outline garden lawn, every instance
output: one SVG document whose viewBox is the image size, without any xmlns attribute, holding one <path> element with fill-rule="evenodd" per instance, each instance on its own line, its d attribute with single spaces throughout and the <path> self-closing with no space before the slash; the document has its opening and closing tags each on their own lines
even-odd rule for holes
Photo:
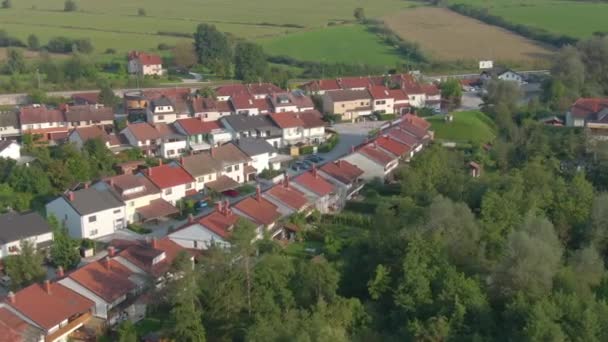
<svg viewBox="0 0 608 342">
<path fill-rule="evenodd" d="M 453 112 L 454 120 L 448 123 L 444 121 L 444 115 L 439 115 L 426 118 L 431 124 L 431 128 L 435 133 L 435 138 L 441 140 L 462 143 L 466 142 L 473 143 L 486 143 L 492 141 L 495 137 L 495 127 L 493 121 L 483 113 L 478 111 L 467 111 L 463 112 Z"/>
<path fill-rule="evenodd" d="M 332 63 L 342 62 L 352 64 L 364 64 L 380 66 L 394 66 L 399 62 L 404 62 L 395 49 L 385 44 L 374 34 L 367 31 L 365 27 L 360 25 L 340 25 L 312 31 L 295 33 L 268 40 L 262 40 L 261 42 L 267 53 L 271 55 L 284 55 L 291 56 L 299 60 Z"/>
</svg>

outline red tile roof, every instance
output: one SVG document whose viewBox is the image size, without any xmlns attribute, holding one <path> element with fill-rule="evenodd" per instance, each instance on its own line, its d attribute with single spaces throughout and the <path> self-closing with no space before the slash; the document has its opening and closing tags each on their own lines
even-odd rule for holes
<svg viewBox="0 0 608 342">
<path fill-rule="evenodd" d="M 356 181 L 359 176 L 363 175 L 364 171 L 357 167 L 357 166 L 350 163 L 345 160 L 337 160 L 337 161 L 325 164 L 319 169 L 322 171 L 341 182 L 345 184 L 350 184 Z"/>
<path fill-rule="evenodd" d="M 33 106 L 20 107 L 19 117 L 19 121 L 21 125 L 40 123 L 61 122 L 65 122 L 65 116 L 60 110 L 56 109 L 50 109 L 44 106 L 37 107 Z"/>
<path fill-rule="evenodd" d="M 422 88 L 422 89 L 427 96 L 433 96 L 440 95 L 440 91 L 438 87 L 434 84 L 426 84 L 421 86 Z"/>
<path fill-rule="evenodd" d="M 357 152 L 367 157 L 371 160 L 385 167 L 390 163 L 394 161 L 396 158 L 384 152 L 375 146 L 374 143 L 372 143 L 363 146 L 363 147 L 357 150 Z"/>
<path fill-rule="evenodd" d="M 271 118 L 281 129 L 298 127 L 303 127 L 304 124 L 300 117 L 294 113 L 274 113 L 269 115 Z"/>
<path fill-rule="evenodd" d="M 50 293 L 46 291 L 44 285 L 40 284 L 33 284 L 15 293 L 15 303 L 8 301 L 5 302 L 41 327 L 47 330 L 57 325 L 61 322 L 75 315 L 81 314 L 91 310 L 95 304 L 90 300 L 69 289 L 58 283 L 50 283 Z"/>
<path fill-rule="evenodd" d="M 371 84 L 370 79 L 367 77 L 346 77 L 348 78 L 344 78 L 338 79 L 339 84 L 341 85 L 342 89 L 364 88 L 368 88 Z"/>
<path fill-rule="evenodd" d="M 217 97 L 218 96 L 227 96 L 231 97 L 238 94 L 248 94 L 248 90 L 246 86 L 242 84 L 227 84 L 229 85 L 224 85 L 217 88 L 215 92 Z"/>
<path fill-rule="evenodd" d="M 428 135 L 428 130 L 416 125 L 406 121 L 400 123 L 400 128 L 409 133 L 413 135 L 417 138 L 419 139 L 423 139 L 427 137 Z"/>
<path fill-rule="evenodd" d="M 185 119 L 181 119 L 177 120 L 175 124 L 181 126 L 187 135 L 207 134 L 216 129 L 221 129 L 222 127 L 220 121 L 202 121 L 196 118 L 187 118 Z"/>
<path fill-rule="evenodd" d="M 409 99 L 406 93 L 401 89 L 390 89 L 389 91 L 390 97 L 394 99 L 396 102 L 399 101 L 408 101 Z"/>
<path fill-rule="evenodd" d="M 222 238 L 227 239 L 230 235 L 233 226 L 238 222 L 239 216 L 234 214 L 231 209 L 221 209 L 221 212 L 217 210 L 214 211 L 210 214 L 200 219 L 198 222 L 200 225 L 210 230 Z"/>
<path fill-rule="evenodd" d="M 322 80 L 318 80 L 312 81 L 304 85 L 304 88 L 308 90 L 309 91 L 326 91 L 337 90 L 341 89 L 340 85 L 336 79 L 326 79 Z"/>
<path fill-rule="evenodd" d="M 112 108 L 95 105 L 76 105 L 70 106 L 66 105 L 64 108 L 65 117 L 67 122 L 92 121 L 109 121 L 114 120 L 114 112 Z"/>
<path fill-rule="evenodd" d="M 142 65 L 162 65 L 162 59 L 159 55 L 144 53 L 146 52 L 135 51 L 131 51 L 129 54 L 128 59 L 130 60 L 134 59 L 138 59 L 139 61 Z"/>
<path fill-rule="evenodd" d="M 173 101 L 176 99 L 183 99 L 187 98 L 191 91 L 190 88 L 182 87 L 175 87 L 173 88 L 163 88 L 147 89 L 142 92 L 143 96 L 150 101 L 163 97 L 167 97 Z"/>
<path fill-rule="evenodd" d="M 185 170 L 179 165 L 174 163 L 171 163 L 149 168 L 145 172 L 146 175 L 155 185 L 161 189 L 165 189 L 194 182 L 194 178 Z"/>
<path fill-rule="evenodd" d="M 403 144 L 413 147 L 419 144 L 419 140 L 413 135 L 403 130 L 398 127 L 393 127 L 386 132 L 387 135 L 391 137 L 391 138 L 401 142 Z"/>
<path fill-rule="evenodd" d="M 575 117 L 584 119 L 608 107 L 608 98 L 579 98 L 573 105 L 570 110 L 571 114 Z"/>
<path fill-rule="evenodd" d="M 71 95 L 72 100 L 74 101 L 78 101 L 82 103 L 91 104 L 97 104 L 98 100 L 99 92 L 85 92 L 83 93 L 76 93 Z"/>
<path fill-rule="evenodd" d="M 374 100 L 387 99 L 389 99 L 393 98 L 388 88 L 384 86 L 372 86 L 368 88 L 371 95 Z"/>
<path fill-rule="evenodd" d="M 269 95 L 273 93 L 277 93 L 284 92 L 284 90 L 275 85 L 271 83 L 251 83 L 253 84 L 248 84 L 247 86 L 251 94 L 256 95 Z"/>
<path fill-rule="evenodd" d="M 134 243 L 117 254 L 127 260 L 154 277 L 158 277 L 162 276 L 169 271 L 173 262 L 180 252 L 185 251 L 185 249 L 167 237 L 160 239 L 155 239 L 148 243 L 139 241 Z M 155 263 L 153 260 L 164 253 L 165 254 L 165 258 Z"/>
<path fill-rule="evenodd" d="M 274 186 L 265 193 L 266 194 L 271 196 L 288 207 L 296 210 L 300 210 L 308 205 L 308 201 L 303 193 L 288 185 L 286 187 L 285 182 L 283 182 Z"/>
<path fill-rule="evenodd" d="M 375 142 L 379 147 L 399 157 L 403 156 L 410 152 L 410 148 L 406 145 L 401 143 L 394 139 L 384 136 L 376 138 Z"/>
<path fill-rule="evenodd" d="M 103 259 L 103 260 L 92 262 L 70 273 L 68 277 L 98 296 L 108 303 L 112 303 L 132 290 L 136 288 L 136 284 L 128 278 L 134 273 L 128 269 L 117 261 L 112 259 Z"/>
<path fill-rule="evenodd" d="M 306 111 L 298 113 L 297 114 L 302 122 L 303 122 L 303 127 L 306 128 L 315 128 L 322 127 L 326 126 L 326 122 L 322 120 L 322 114 L 316 110 L 312 110 L 310 111 Z"/>
<path fill-rule="evenodd" d="M 108 135 L 102 127 L 98 126 L 89 126 L 87 127 L 78 127 L 73 130 L 70 134 L 75 134 L 77 133 L 80 138 L 83 142 L 88 142 L 86 141 L 99 138 L 104 142 L 108 141 L 109 139 Z"/>
<path fill-rule="evenodd" d="M 25 342 L 29 341 L 26 336 L 28 330 L 33 327 L 28 323 L 15 314 L 10 310 L 0 305 L 0 342 Z"/>
<path fill-rule="evenodd" d="M 254 99 L 254 104 L 257 109 L 261 112 L 269 112 L 271 106 L 268 99 L 266 98 L 262 98 L 264 99 Z"/>
<path fill-rule="evenodd" d="M 317 170 L 313 169 L 302 174 L 294 178 L 294 182 L 303 187 L 320 196 L 324 196 L 330 194 L 335 189 L 333 185 L 327 181 L 317 174 Z"/>
<path fill-rule="evenodd" d="M 159 139 L 162 135 L 158 128 L 146 122 L 139 123 L 129 124 L 125 129 L 129 131 L 135 138 L 138 141 L 154 140 Z"/>
<path fill-rule="evenodd" d="M 403 120 L 404 122 L 408 122 L 416 126 L 426 130 L 426 129 L 430 128 L 431 124 L 425 119 L 417 116 L 418 115 L 407 113 L 409 114 L 404 115 Z"/>
<path fill-rule="evenodd" d="M 234 206 L 234 208 L 239 210 L 259 224 L 269 225 L 275 222 L 280 216 L 276 206 L 264 198 L 256 196 L 247 198 L 241 201 Z"/>
<path fill-rule="evenodd" d="M 257 108 L 256 104 L 255 104 L 253 96 L 252 96 L 248 94 L 236 94 L 232 96 L 231 96 L 230 100 L 235 109 L 235 110 L 246 109 Z"/>
</svg>

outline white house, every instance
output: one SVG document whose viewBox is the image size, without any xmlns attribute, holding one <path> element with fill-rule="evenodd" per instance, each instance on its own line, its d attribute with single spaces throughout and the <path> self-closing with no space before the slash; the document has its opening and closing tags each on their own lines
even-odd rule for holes
<svg viewBox="0 0 608 342">
<path fill-rule="evenodd" d="M 1 140 L 0 143 L 0 158 L 5 158 L 9 159 L 18 160 L 22 157 L 20 151 L 21 147 L 17 142 L 8 140 Z"/>
<path fill-rule="evenodd" d="M 398 165 L 399 158 L 383 151 L 372 143 L 365 145 L 354 152 L 342 158 L 351 164 L 355 165 L 359 168 L 364 171 L 364 172 L 361 178 L 367 181 L 375 179 L 385 179 Z"/>
<path fill-rule="evenodd" d="M 88 187 L 77 191 L 70 191 L 50 202 L 46 206 L 46 211 L 47 215 L 54 215 L 58 221 L 66 226 L 70 235 L 75 238 L 88 238 L 93 239 L 105 236 L 113 233 L 118 230 L 126 228 L 127 221 L 125 211 L 125 204 L 116 195 L 113 191 L 105 190 L 100 190 L 94 187 Z"/>
<path fill-rule="evenodd" d="M 17 111 L 0 111 L 0 139 L 12 138 L 17 137 L 21 135 L 21 131 Z"/>
<path fill-rule="evenodd" d="M 219 202 L 216 209 L 211 213 L 197 220 L 190 219 L 187 224 L 167 236 L 174 242 L 185 248 L 201 250 L 205 250 L 212 246 L 229 247 L 229 238 L 234 226 L 241 217 L 233 213 L 229 206 L 229 202 L 227 200 L 225 203 Z"/>
<path fill-rule="evenodd" d="M 321 114 L 317 111 L 307 111 L 309 112 L 287 113 L 275 113 L 270 115 L 270 117 L 275 124 L 282 130 L 282 142 L 281 146 L 291 146 L 299 143 L 312 144 L 317 144 L 323 141 L 325 137 L 325 127 L 326 123 L 321 119 Z"/>
<path fill-rule="evenodd" d="M 162 67 L 162 59 L 160 56 L 143 52 L 137 51 L 131 51 L 128 56 L 128 71 L 130 74 L 145 75 L 163 75 L 164 71 Z"/>
<path fill-rule="evenodd" d="M 283 134 L 281 129 L 266 115 L 246 116 L 248 115 L 231 115 L 221 119 L 222 124 L 227 131 L 231 132 L 233 140 L 250 137 L 259 138 L 263 138 L 276 148 L 281 147 Z"/>
<path fill-rule="evenodd" d="M 16 212 L 9 212 L 0 216 L 0 259 L 10 255 L 15 255 L 20 253 L 20 247 L 21 241 L 26 240 L 32 243 L 38 250 L 42 250 L 48 248 L 52 245 L 53 238 L 52 227 L 38 214 L 34 212 L 21 214 Z"/>
<path fill-rule="evenodd" d="M 372 97 L 372 112 L 377 113 L 383 114 L 387 113 L 391 114 L 395 112 L 394 108 L 395 100 L 393 96 L 390 92 L 388 88 L 384 86 L 371 86 L 369 89 L 370 94 Z"/>
<path fill-rule="evenodd" d="M 162 96 L 151 101 L 149 107 L 146 112 L 147 117 L 147 121 L 154 124 L 159 123 L 172 123 L 179 119 L 183 119 L 189 117 L 189 111 L 182 108 L 180 111 L 177 106 L 177 101 L 184 101 L 176 98 L 172 99 L 166 96 Z M 181 104 L 183 105 L 179 107 L 184 107 L 186 104 Z"/>
<path fill-rule="evenodd" d="M 190 104 L 193 117 L 199 118 L 203 121 L 218 121 L 221 117 L 230 115 L 234 113 L 234 111 L 230 103 L 230 101 L 226 100 L 222 101 L 216 100 L 212 98 L 206 98 L 199 95 L 195 95 L 191 100 Z"/>
<path fill-rule="evenodd" d="M 276 162 L 278 154 L 277 150 L 264 139 L 246 138 L 236 140 L 236 144 L 240 150 L 244 152 L 251 160 L 250 165 L 253 166 L 258 174 L 266 169 L 276 170 L 280 169 L 280 162 Z"/>
<path fill-rule="evenodd" d="M 524 77 L 520 74 L 511 69 L 499 67 L 494 68 L 485 70 L 481 72 L 480 79 L 484 81 L 490 80 L 494 78 L 504 81 L 512 81 L 518 84 L 522 84 L 524 81 Z"/>
<path fill-rule="evenodd" d="M 181 166 L 195 179 L 195 187 L 196 191 L 203 191 L 206 184 L 216 181 L 221 174 L 223 167 L 221 162 L 213 158 L 210 153 L 201 153 L 193 155 L 181 157 L 180 162 Z"/>
<path fill-rule="evenodd" d="M 176 163 L 163 164 L 162 163 L 158 166 L 147 168 L 144 173 L 152 182 L 157 187 L 161 190 L 161 198 L 175 206 L 177 201 L 187 196 L 196 194 L 197 193 L 195 180 L 186 170 Z"/>
<path fill-rule="evenodd" d="M 313 202 L 317 210 L 318 210 L 322 213 L 327 213 L 336 209 L 338 204 L 337 201 L 339 199 L 336 187 L 321 176 L 314 165 L 312 170 L 303 173 L 293 179 L 290 183 L 294 188 L 300 191 Z"/>
</svg>

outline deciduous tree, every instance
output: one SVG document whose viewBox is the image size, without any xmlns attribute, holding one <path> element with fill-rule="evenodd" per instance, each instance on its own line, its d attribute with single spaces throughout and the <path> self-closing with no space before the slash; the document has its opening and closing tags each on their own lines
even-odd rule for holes
<svg viewBox="0 0 608 342">
<path fill-rule="evenodd" d="M 259 82 L 266 72 L 267 68 L 267 63 L 265 54 L 261 46 L 250 42 L 240 42 L 236 45 L 235 52 L 235 77 L 245 82 Z"/>
<path fill-rule="evenodd" d="M 43 257 L 36 249 L 35 245 L 31 242 L 27 240 L 20 241 L 19 254 L 10 256 L 5 259 L 5 272 L 11 279 L 11 285 L 14 290 L 27 286 L 33 283 L 38 282 L 44 279 L 46 275 L 46 273 L 42 265 L 43 263 Z"/>
</svg>

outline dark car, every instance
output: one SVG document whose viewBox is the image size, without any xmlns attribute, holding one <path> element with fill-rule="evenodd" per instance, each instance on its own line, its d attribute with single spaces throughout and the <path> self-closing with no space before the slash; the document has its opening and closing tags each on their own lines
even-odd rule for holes
<svg viewBox="0 0 608 342">
<path fill-rule="evenodd" d="M 307 160 L 312 162 L 316 164 L 323 162 L 324 158 L 320 156 L 316 155 L 311 155 L 306 158 Z"/>
<path fill-rule="evenodd" d="M 239 193 L 238 191 L 233 189 L 234 190 L 227 190 L 221 193 L 224 195 L 230 197 L 236 197 L 240 194 Z"/>
</svg>

